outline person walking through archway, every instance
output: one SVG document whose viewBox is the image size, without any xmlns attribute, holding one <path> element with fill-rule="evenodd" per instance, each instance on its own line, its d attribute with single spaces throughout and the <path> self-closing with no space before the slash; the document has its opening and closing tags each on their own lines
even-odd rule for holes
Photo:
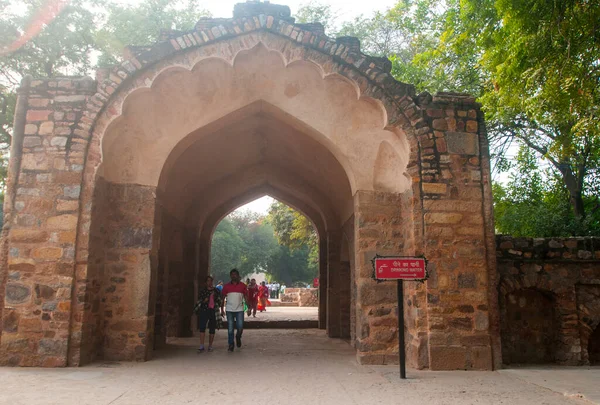
<svg viewBox="0 0 600 405">
<path fill-rule="evenodd" d="M 247 312 L 248 318 L 251 314 L 254 317 L 256 317 L 259 293 L 259 287 L 256 283 L 256 279 L 252 278 L 250 282 L 247 287 L 247 300 L 246 298 L 247 306 Z"/>
<path fill-rule="evenodd" d="M 217 312 L 221 304 L 221 293 L 213 285 L 213 279 L 211 276 L 207 276 L 205 285 L 199 292 L 198 297 L 198 301 L 195 308 L 198 318 L 198 326 L 200 333 L 200 345 L 198 352 L 204 352 L 205 348 L 205 333 L 208 324 L 209 334 L 209 340 L 208 351 L 213 352 L 213 345 L 217 323 Z"/>
<path fill-rule="evenodd" d="M 240 275 L 238 270 L 234 268 L 230 272 L 231 281 L 224 285 L 222 292 L 223 299 L 221 303 L 221 314 L 225 316 L 225 308 L 227 317 L 228 329 L 228 351 L 234 352 L 234 325 L 237 330 L 235 337 L 237 347 L 240 348 L 242 344 L 241 337 L 242 337 L 244 320 L 244 299 L 247 295 L 247 285 L 240 281 Z"/>
<path fill-rule="evenodd" d="M 269 288 L 267 287 L 265 282 L 263 281 L 260 286 L 259 289 L 258 300 L 259 298 L 258 309 L 261 312 L 266 311 L 267 301 L 268 303 L 269 292 Z"/>
</svg>

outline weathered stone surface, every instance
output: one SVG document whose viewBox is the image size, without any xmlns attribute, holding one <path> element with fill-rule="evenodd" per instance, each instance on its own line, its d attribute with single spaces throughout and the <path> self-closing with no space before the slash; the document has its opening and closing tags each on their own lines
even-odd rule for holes
<svg viewBox="0 0 600 405">
<path fill-rule="evenodd" d="M 494 276 L 493 266 L 486 262 L 486 229 L 490 227 L 489 196 L 482 179 L 490 178 L 486 152 L 478 149 L 484 135 L 476 119 L 481 116 L 474 98 L 454 93 L 415 96 L 414 87 L 395 81 L 390 74 L 391 62 L 362 54 L 356 39 L 329 40 L 320 26 L 294 25 L 287 8 L 268 16 L 275 6 L 259 3 L 236 7 L 236 16 L 246 20 L 204 20 L 190 33 L 165 33 L 162 43 L 129 51 L 124 63 L 99 73 L 98 80 L 65 78 L 36 81 L 29 93 L 23 156 L 8 251 L 11 282 L 35 287 L 35 296 L 4 318 L 30 345 L 29 351 L 16 344 L 9 364 L 59 366 L 85 364 L 100 355 L 106 360 L 145 360 L 151 358 L 154 341 L 188 334 L 197 268 L 208 269 L 210 237 L 205 229 L 252 192 L 274 193 L 298 203 L 321 231 L 337 232 L 337 218 L 350 218 L 344 233 L 344 262 L 340 257 L 342 234 L 328 245 L 320 267 L 329 326 L 337 325 L 340 334 L 356 342 L 359 362 L 385 364 L 396 362 L 396 289 L 392 283 L 376 284 L 371 278 L 371 254 L 424 254 L 431 258 L 433 282 L 406 286 L 406 333 L 411 365 L 422 368 L 438 365 L 485 368 L 486 354 L 468 350 L 469 337 L 497 333 L 483 322 L 493 310 L 495 287 L 486 285 Z M 213 139 L 213 147 L 202 146 L 196 128 L 227 128 L 201 139 Z M 450 336 L 429 351 L 428 335 L 437 328 Z M 152 97 L 128 97 L 139 89 L 152 92 Z M 309 134 L 301 122 L 318 130 Z M 237 181 L 221 182 L 243 173 Z M 7 349 L 2 341 L 0 359 Z M 266 101 L 246 105 L 252 99 Z M 338 74 L 345 80 L 331 80 Z M 399 134 L 407 134 L 401 144 Z"/>
<path fill-rule="evenodd" d="M 467 349 L 459 346 L 430 346 L 430 349 L 429 353 L 431 370 L 464 370 L 469 368 L 467 364 Z"/>
<path fill-rule="evenodd" d="M 440 194 L 445 194 L 447 191 L 447 184 L 441 183 L 423 183 L 422 187 L 423 187 L 423 193 Z"/>
<path fill-rule="evenodd" d="M 591 332 L 590 323 L 600 324 L 600 268 L 598 260 L 590 263 L 589 255 L 578 255 L 580 251 L 598 246 L 597 238 L 547 239 L 512 238 L 507 236 L 497 236 L 496 241 L 499 273 L 500 277 L 499 289 L 503 363 L 555 363 L 569 365 L 588 364 L 590 348 L 589 337 Z M 485 318 L 476 316 L 480 328 L 486 327 Z M 597 288 L 597 294 L 589 293 Z"/>
<path fill-rule="evenodd" d="M 6 287 L 5 297 L 7 302 L 11 304 L 18 304 L 23 303 L 29 300 L 31 295 L 31 291 L 29 287 L 21 284 L 13 283 L 8 283 Z"/>
<path fill-rule="evenodd" d="M 463 155 L 479 155 L 479 145 L 478 138 L 477 134 L 460 132 L 448 132 L 446 140 L 448 151 L 450 153 L 458 154 Z"/>
<path fill-rule="evenodd" d="M 21 229 L 17 228 L 12 230 L 10 236 L 12 241 L 17 242 L 33 243 L 40 242 L 46 242 L 48 239 L 48 233 L 43 230 L 31 229 L 27 228 Z"/>
<path fill-rule="evenodd" d="M 55 230 L 68 230 L 75 229 L 77 222 L 77 216 L 73 215 L 69 215 L 65 214 L 65 215 L 54 216 L 47 219 L 47 225 L 48 229 Z"/>
</svg>

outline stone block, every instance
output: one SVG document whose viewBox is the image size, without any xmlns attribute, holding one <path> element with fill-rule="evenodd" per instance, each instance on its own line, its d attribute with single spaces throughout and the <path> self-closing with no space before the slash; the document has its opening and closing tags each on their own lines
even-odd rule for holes
<svg viewBox="0 0 600 405">
<path fill-rule="evenodd" d="M 40 137 L 36 136 L 25 136 L 23 140 L 23 147 L 27 148 L 39 146 L 43 143 Z"/>
<path fill-rule="evenodd" d="M 81 190 L 81 186 L 79 185 L 76 185 L 72 186 L 67 186 L 63 188 L 63 194 L 65 197 L 72 198 L 79 198 Z"/>
<path fill-rule="evenodd" d="M 21 228 L 11 229 L 10 236 L 10 241 L 14 242 L 33 243 L 44 242 L 48 240 L 48 234 L 46 231 L 35 229 Z"/>
<path fill-rule="evenodd" d="M 479 155 L 479 142 L 477 134 L 462 132 L 446 132 L 446 141 L 448 152 L 453 154 L 468 155 Z"/>
<path fill-rule="evenodd" d="M 461 288 L 475 288 L 477 283 L 476 275 L 473 273 L 462 273 L 458 275 L 458 287 Z"/>
<path fill-rule="evenodd" d="M 67 143 L 68 139 L 67 137 L 58 136 L 54 136 L 50 142 L 51 147 L 52 146 L 59 147 L 65 147 Z"/>
<path fill-rule="evenodd" d="M 32 251 L 32 257 L 36 259 L 48 261 L 56 260 L 61 258 L 63 254 L 63 249 L 59 247 L 40 247 L 42 248 L 37 248 Z"/>
<path fill-rule="evenodd" d="M 19 324 L 19 330 L 18 328 L 19 333 L 26 332 L 42 332 L 42 324 L 40 319 L 38 318 L 21 318 Z"/>
<path fill-rule="evenodd" d="M 38 354 L 47 355 L 62 355 L 66 354 L 67 346 L 67 342 L 64 340 L 44 339 L 40 339 L 38 346 Z"/>
<path fill-rule="evenodd" d="M 5 309 L 4 315 L 2 319 L 2 329 L 4 333 L 13 333 L 17 332 L 18 328 L 19 320 L 19 313 L 13 310 L 9 310 Z M 6 337 L 3 338 L 6 339 Z"/>
<path fill-rule="evenodd" d="M 10 304 L 20 304 L 26 302 L 30 299 L 31 293 L 31 289 L 27 286 L 22 284 L 14 283 L 9 283 L 6 285 L 5 296 L 6 302 Z"/>
<path fill-rule="evenodd" d="M 476 133 L 478 130 L 478 125 L 477 121 L 472 120 L 468 120 L 466 124 L 466 130 L 467 132 Z"/>
<path fill-rule="evenodd" d="M 21 167 L 24 170 L 31 170 L 44 171 L 48 169 L 48 159 L 45 154 L 23 153 Z"/>
<path fill-rule="evenodd" d="M 479 370 L 493 370 L 492 351 L 490 346 L 476 346 L 470 348 L 471 365 L 472 369 Z"/>
<path fill-rule="evenodd" d="M 46 122 L 41 123 L 38 133 L 40 135 L 48 135 L 53 133 L 54 127 L 54 122 L 50 121 L 46 121 Z"/>
<path fill-rule="evenodd" d="M 425 224 L 456 224 L 462 221 L 463 217 L 463 214 L 457 213 L 451 213 L 444 212 L 440 213 L 425 213 Z"/>
<path fill-rule="evenodd" d="M 61 215 L 52 217 L 48 217 L 47 224 L 48 229 L 55 230 L 72 230 L 76 228 L 77 223 L 78 219 L 77 216 L 65 214 L 66 215 Z"/>
<path fill-rule="evenodd" d="M 28 110 L 26 114 L 26 120 L 29 122 L 42 121 L 46 121 L 50 118 L 49 117 L 52 112 L 51 110 Z"/>
<path fill-rule="evenodd" d="M 366 352 L 357 352 L 356 359 L 357 357 L 357 362 L 361 365 L 385 365 L 385 354 L 375 354 Z"/>
<path fill-rule="evenodd" d="M 429 194 L 446 194 L 447 190 L 447 184 L 443 183 L 422 183 L 422 188 L 424 193 Z"/>
<path fill-rule="evenodd" d="M 433 128 L 433 129 L 437 130 L 444 131 L 448 129 L 448 125 L 446 119 L 434 119 L 432 124 Z"/>
<path fill-rule="evenodd" d="M 56 290 L 53 288 L 49 286 L 41 284 L 37 284 L 35 287 L 36 296 L 39 298 L 46 299 L 54 299 L 54 298 L 56 294 Z"/>
<path fill-rule="evenodd" d="M 77 200 L 59 200 L 57 201 L 56 210 L 59 211 L 74 211 L 78 210 L 79 206 L 79 201 Z"/>
<path fill-rule="evenodd" d="M 473 322 L 471 318 L 467 317 L 460 317 L 456 318 L 452 318 L 448 319 L 448 325 L 452 328 L 456 329 L 469 331 L 472 330 L 473 326 Z"/>
<path fill-rule="evenodd" d="M 467 353 L 466 348 L 459 346 L 430 346 L 429 350 L 430 368 L 432 371 L 441 370 L 465 370 L 468 368 L 467 361 Z"/>
</svg>

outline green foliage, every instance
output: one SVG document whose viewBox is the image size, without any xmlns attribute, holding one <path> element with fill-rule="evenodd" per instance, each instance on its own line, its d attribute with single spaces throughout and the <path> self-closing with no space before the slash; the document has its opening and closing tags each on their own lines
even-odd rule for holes
<svg viewBox="0 0 600 405">
<path fill-rule="evenodd" d="M 140 2 L 133 6 L 124 5 L 121 1 L 80 0 L 69 0 L 60 11 L 48 6 L 53 3 L 43 0 L 0 0 L 0 96 L 0 100 L 7 109 L 0 114 L 0 192 L 3 193 L 7 166 L 7 155 L 10 144 L 16 96 L 15 91 L 23 76 L 28 74 L 36 78 L 52 77 L 64 75 L 92 75 L 94 68 L 120 61 L 124 45 L 149 45 L 157 40 L 162 29 L 190 30 L 200 18 L 210 14 L 201 8 L 198 0 L 152 0 Z M 36 31 L 36 25 L 42 28 Z"/>
<path fill-rule="evenodd" d="M 293 251 L 307 248 L 310 267 L 316 269 L 318 266 L 319 257 L 318 250 L 319 239 L 318 235 L 311 221 L 304 215 L 290 207 L 280 202 L 274 202 L 269 209 L 268 221 L 272 225 L 279 244 L 287 247 Z"/>
<path fill-rule="evenodd" d="M 318 257 L 318 242 L 317 245 L 317 260 L 313 261 L 311 255 L 311 244 L 301 244 L 297 238 L 304 232 L 310 232 L 303 227 L 309 227 L 312 231 L 312 225 L 305 217 L 283 204 L 276 202 L 278 213 L 289 215 L 288 222 L 281 220 L 280 225 L 289 222 L 289 233 L 284 237 L 288 244 L 283 243 L 274 229 L 270 214 L 268 219 L 257 213 L 246 211 L 235 211 L 220 222 L 213 235 L 211 251 L 211 270 L 216 279 L 227 280 L 230 269 L 235 267 L 239 269 L 242 277 L 259 272 L 265 272 L 270 279 L 289 283 L 298 281 L 309 282 L 317 275 Z M 293 249 L 289 244 L 295 245 Z"/>
<path fill-rule="evenodd" d="M 228 279 L 229 270 L 235 267 L 239 270 L 241 275 L 245 276 L 253 273 L 266 271 L 269 258 L 278 247 L 272 228 L 266 223 L 262 217 L 254 213 L 235 211 L 220 222 L 213 235 L 211 254 L 211 269 L 217 279 Z"/>
<path fill-rule="evenodd" d="M 308 266 L 307 262 L 310 251 L 307 245 L 298 249 L 290 249 L 288 246 L 280 245 L 275 253 L 270 256 L 268 266 L 270 278 L 284 283 L 289 286 L 301 281 L 304 284 L 311 283 L 318 273 L 318 269 L 314 266 Z"/>
<path fill-rule="evenodd" d="M 600 164 L 600 35 L 600 5 L 598 1 L 496 0 L 400 0 L 395 7 L 383 15 L 379 14 L 344 25 L 342 30 L 361 39 L 367 52 L 389 55 L 393 65 L 392 74 L 399 80 L 415 84 L 418 90 L 467 92 L 478 97 L 486 114 L 493 155 L 496 159 L 496 169 L 510 169 L 507 153 L 522 145 L 553 166 L 553 178 L 559 178 L 568 194 L 561 194 L 570 203 L 573 214 L 582 221 L 586 215 L 599 209 L 597 171 Z M 396 36 L 399 40 L 385 41 Z"/>
<path fill-rule="evenodd" d="M 520 237 L 546 237 L 588 235 L 600 235 L 600 212 L 593 212 L 584 219 L 574 215 L 568 202 L 568 192 L 561 180 L 548 171 L 545 172 L 538 168 L 538 163 L 533 151 L 522 146 L 516 159 L 516 164 L 507 184 L 502 185 L 496 182 L 493 186 L 496 226 L 498 232 Z"/>
<path fill-rule="evenodd" d="M 568 191 L 574 214 L 581 217 L 586 215 L 585 202 L 590 186 L 590 169 L 598 167 L 600 162 L 600 70 L 597 63 L 600 58 L 600 37 L 598 33 L 600 17 L 600 6 L 597 1 L 570 1 L 550 2 L 543 0 L 522 1 L 512 0 L 481 1 L 469 0 L 464 2 L 461 14 L 463 35 L 475 38 L 481 53 L 480 64 L 489 74 L 481 99 L 490 122 L 494 140 L 506 143 L 516 140 L 549 161 L 561 176 Z"/>
<path fill-rule="evenodd" d="M 337 18 L 336 14 L 332 9 L 330 5 L 325 4 L 315 1 L 311 1 L 308 3 L 302 4 L 294 16 L 297 23 L 320 23 L 324 26 L 326 34 L 331 35 Z"/>
<path fill-rule="evenodd" d="M 50 77 L 58 75 L 79 75 L 88 73 L 93 66 L 91 51 L 95 49 L 95 37 L 97 14 L 93 9 L 99 4 L 92 0 L 70 0 L 58 14 L 47 9 L 47 0 L 29 0 L 25 1 L 3 0 L 0 4 L 0 45 L 3 50 L 12 49 L 0 56 L 0 83 L 12 90 L 18 85 L 23 75 L 30 74 L 35 77 Z M 15 49 L 9 46 L 18 43 L 22 33 L 35 32 L 33 26 L 47 16 L 51 16 L 47 25 L 38 33 Z M 18 3 L 22 7 L 15 7 Z"/>
<path fill-rule="evenodd" d="M 240 268 L 242 264 L 242 256 L 245 245 L 244 241 L 241 237 L 229 218 L 225 218 L 218 225 L 213 235 L 211 247 L 211 271 L 216 280 L 229 280 L 229 271 L 234 268 Z"/>
<path fill-rule="evenodd" d="M 98 61 L 100 65 L 113 64 L 121 59 L 121 54 L 124 47 L 128 45 L 145 46 L 150 45 L 158 41 L 161 31 L 166 29 L 183 31 L 192 29 L 200 18 L 210 16 L 209 12 L 201 8 L 200 0 L 146 0 L 133 6 L 114 1 L 106 4 L 107 19 L 95 36 L 97 44 L 102 53 Z"/>
</svg>

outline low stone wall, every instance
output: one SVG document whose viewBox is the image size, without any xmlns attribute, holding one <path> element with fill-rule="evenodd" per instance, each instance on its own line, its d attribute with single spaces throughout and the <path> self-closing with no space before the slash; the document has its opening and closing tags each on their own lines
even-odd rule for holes
<svg viewBox="0 0 600 405">
<path fill-rule="evenodd" d="M 596 362 L 600 355 L 598 347 L 594 342 L 599 334 L 600 314 L 600 238 L 552 238 L 544 239 L 516 238 L 500 235 L 496 237 L 498 274 L 499 278 L 498 286 L 501 326 L 503 364 L 534 363 L 555 363 L 569 365 L 584 365 Z"/>
<path fill-rule="evenodd" d="M 318 299 L 318 288 L 286 288 L 284 293 L 280 295 L 280 299 L 282 303 L 295 304 L 301 307 L 318 307 L 319 304 Z"/>
</svg>

